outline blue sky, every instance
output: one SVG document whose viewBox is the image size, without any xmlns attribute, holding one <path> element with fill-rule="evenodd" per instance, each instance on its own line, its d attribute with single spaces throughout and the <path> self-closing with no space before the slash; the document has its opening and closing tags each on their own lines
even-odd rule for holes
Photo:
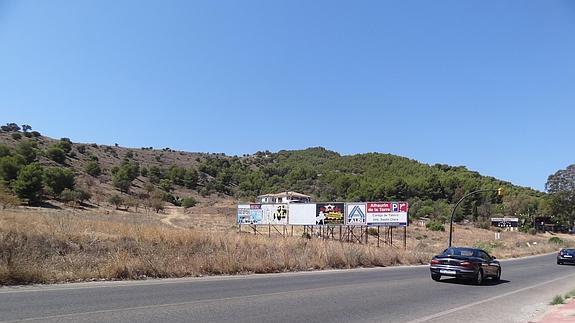
<svg viewBox="0 0 575 323">
<path fill-rule="evenodd" d="M 566 0 L 498 1 L 222 1 L 12 1 L 0 0 L 0 122 L 24 123 L 53 138 L 68 137 L 77 142 L 92 142 L 140 148 L 146 146 L 197 152 L 223 152 L 230 155 L 322 146 L 345 155 L 370 152 L 392 153 L 425 162 L 458 165 L 520 185 L 542 190 L 548 175 L 573 163 L 573 127 L 575 120 L 575 2 Z"/>
</svg>

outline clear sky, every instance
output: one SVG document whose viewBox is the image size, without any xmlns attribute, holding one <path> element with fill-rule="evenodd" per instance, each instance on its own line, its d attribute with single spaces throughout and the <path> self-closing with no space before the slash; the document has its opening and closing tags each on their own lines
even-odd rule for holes
<svg viewBox="0 0 575 323">
<path fill-rule="evenodd" d="M 575 100 L 575 1 L 564 0 L 502 1 L 344 1 L 326 0 L 150 1 L 134 0 L 52 1 L 0 0 L 0 123 L 24 123 L 52 138 L 69 137 L 75 142 L 92 142 L 140 148 L 150 146 L 196 152 L 223 152 L 230 155 L 322 146 L 345 155 L 370 152 L 392 153 L 427 163 L 458 165 L 520 185 L 543 190 L 548 175 L 575 162 L 574 152 Z"/>
</svg>

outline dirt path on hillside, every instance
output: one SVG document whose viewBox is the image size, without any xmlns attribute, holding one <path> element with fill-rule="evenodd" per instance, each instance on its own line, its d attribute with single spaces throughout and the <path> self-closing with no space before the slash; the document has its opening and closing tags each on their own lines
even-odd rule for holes
<svg viewBox="0 0 575 323">
<path fill-rule="evenodd" d="M 180 208 L 168 207 L 163 211 L 165 212 L 164 216 L 160 221 L 165 224 L 166 224 L 175 228 L 183 228 L 183 227 L 176 224 L 174 224 L 173 220 L 186 220 L 190 218 L 184 211 L 186 209 Z"/>
</svg>

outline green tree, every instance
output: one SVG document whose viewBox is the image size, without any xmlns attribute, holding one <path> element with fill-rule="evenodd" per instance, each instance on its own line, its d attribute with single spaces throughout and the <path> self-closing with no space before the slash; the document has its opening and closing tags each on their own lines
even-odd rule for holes
<svg viewBox="0 0 575 323">
<path fill-rule="evenodd" d="M 37 157 L 37 152 L 38 150 L 36 142 L 30 140 L 29 140 L 18 143 L 15 150 L 17 154 L 21 156 L 26 164 L 29 164 L 35 162 Z"/>
<path fill-rule="evenodd" d="M 562 170 L 560 170 L 549 176 L 545 188 L 550 193 L 549 204 L 554 216 L 559 223 L 573 225 L 575 218 L 575 163 Z"/>
<path fill-rule="evenodd" d="M 4 145 L 0 145 L 0 158 L 13 155 L 11 150 L 8 146 Z"/>
<path fill-rule="evenodd" d="M 13 189 L 19 198 L 27 200 L 29 205 L 37 205 L 42 201 L 43 179 L 43 168 L 37 163 L 33 163 L 25 166 L 20 170 L 16 179 L 12 184 Z"/>
<path fill-rule="evenodd" d="M 12 181 L 16 179 L 20 170 L 24 164 L 22 157 L 18 156 L 6 156 L 4 157 L 0 157 L 0 181 L 7 185 L 10 185 Z"/>
<path fill-rule="evenodd" d="M 73 190 L 75 185 L 74 174 L 72 170 L 66 168 L 56 167 L 51 167 L 44 170 L 44 182 L 48 190 L 52 193 L 53 197 L 57 197 L 66 189 Z"/>
<path fill-rule="evenodd" d="M 120 167 L 116 167 L 112 169 L 112 181 L 114 186 L 118 188 L 122 192 L 128 193 L 132 183 L 139 175 L 139 167 L 138 163 L 124 160 Z"/>
</svg>

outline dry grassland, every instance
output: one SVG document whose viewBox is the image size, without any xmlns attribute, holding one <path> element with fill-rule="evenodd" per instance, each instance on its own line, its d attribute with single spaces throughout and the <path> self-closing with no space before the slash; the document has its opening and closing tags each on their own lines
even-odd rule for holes
<svg viewBox="0 0 575 323">
<path fill-rule="evenodd" d="M 165 217 L 152 214 L 99 214 L 86 211 L 81 212 L 55 211 L 50 212 L 21 208 L 16 210 L 0 211 L 0 285 L 96 280 L 105 279 L 135 279 L 230 274 L 262 273 L 340 268 L 348 268 L 428 263 L 431 256 L 444 248 L 447 240 L 447 232 L 432 232 L 422 227 L 412 226 L 408 228 L 407 249 L 403 249 L 403 230 L 395 230 L 394 246 L 384 245 L 378 248 L 373 237 L 367 245 L 293 237 L 270 237 L 245 233 L 239 235 L 233 228 L 233 217 L 218 226 L 222 230 L 205 230 L 165 224 Z M 454 235 L 454 245 L 482 246 L 500 258 L 537 254 L 557 250 L 561 245 L 549 243 L 549 234 L 535 236 L 502 231 L 500 240 L 496 240 L 494 231 L 468 228 L 457 226 Z M 574 244 L 571 237 L 562 235 L 565 244 Z"/>
</svg>

